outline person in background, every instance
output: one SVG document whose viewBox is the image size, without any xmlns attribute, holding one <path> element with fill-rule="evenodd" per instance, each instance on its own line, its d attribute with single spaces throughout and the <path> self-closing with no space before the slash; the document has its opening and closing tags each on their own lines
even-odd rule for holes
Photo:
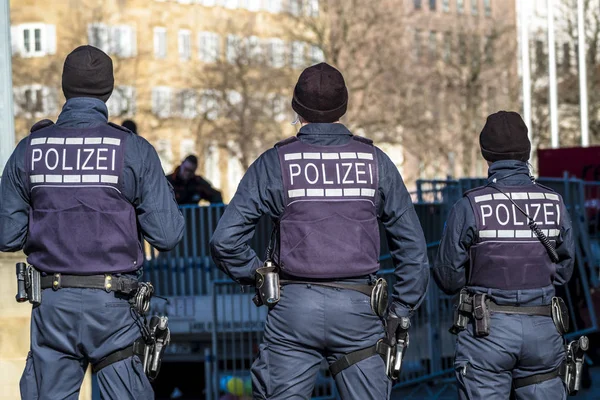
<svg viewBox="0 0 600 400">
<path fill-rule="evenodd" d="M 167 176 L 168 181 L 170 182 L 174 189 L 176 200 L 179 205 L 195 205 L 201 200 L 206 200 L 213 204 L 223 203 L 221 192 L 213 188 L 210 183 L 200 176 L 195 174 L 198 164 L 198 160 L 196 156 L 192 155 L 188 155 L 183 161 L 181 165 L 176 168 L 173 173 Z"/>
<path fill-rule="evenodd" d="M 137 135 L 138 134 L 137 130 L 137 126 L 135 122 L 132 120 L 127 119 L 126 121 L 125 119 L 121 125 L 121 126 L 128 129 L 133 133 Z"/>
</svg>

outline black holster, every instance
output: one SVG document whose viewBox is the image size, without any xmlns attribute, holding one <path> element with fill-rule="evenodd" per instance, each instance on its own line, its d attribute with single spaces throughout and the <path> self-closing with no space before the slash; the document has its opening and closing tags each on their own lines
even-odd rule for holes
<svg viewBox="0 0 600 400">
<path fill-rule="evenodd" d="M 270 308 L 275 306 L 278 302 L 280 298 L 280 284 L 278 268 L 272 261 L 266 260 L 264 265 L 256 270 L 255 284 L 257 293 L 253 299 L 254 304 L 258 307 L 266 305 Z"/>
<path fill-rule="evenodd" d="M 28 301 L 35 306 L 41 304 L 42 287 L 41 286 L 41 273 L 32 266 L 21 262 L 16 264 L 17 289 L 16 300 L 18 302 L 23 302 Z"/>
<path fill-rule="evenodd" d="M 475 326 L 475 336 L 480 337 L 484 337 L 489 335 L 490 331 L 490 312 L 486 303 L 486 294 L 475 294 L 473 297 L 473 315 Z"/>
<path fill-rule="evenodd" d="M 472 310 L 471 298 L 466 290 L 467 289 L 462 289 L 459 295 L 458 302 L 455 306 L 454 311 L 454 316 L 453 325 L 449 331 L 453 334 L 457 334 L 461 331 L 466 329 Z"/>
</svg>

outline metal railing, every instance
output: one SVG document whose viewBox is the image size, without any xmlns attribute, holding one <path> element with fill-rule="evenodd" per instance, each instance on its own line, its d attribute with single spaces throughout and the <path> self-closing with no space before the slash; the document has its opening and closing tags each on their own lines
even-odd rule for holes
<svg viewBox="0 0 600 400">
<path fill-rule="evenodd" d="M 146 277 L 155 283 L 158 294 L 194 303 L 197 312 L 189 318 L 202 318 L 195 324 L 196 332 L 204 332 L 210 336 L 210 348 L 206 348 L 206 400 L 215 400 L 224 390 L 249 391 L 238 385 L 248 385 L 249 371 L 261 341 L 266 313 L 266 308 L 257 309 L 251 301 L 253 290 L 243 291 L 224 274 L 216 269 L 211 259 L 208 243 L 219 219 L 225 210 L 225 206 L 195 207 L 182 207 L 186 223 L 185 237 L 175 250 L 167 253 L 160 253 L 147 248 L 145 271 Z M 573 228 L 576 239 L 576 266 L 573 277 L 567 286 L 558 289 L 559 295 L 566 299 L 572 324 L 568 337 L 598 331 L 598 323 L 590 288 L 600 286 L 598 274 L 600 270 L 600 229 L 598 208 L 593 206 L 600 201 L 600 183 L 565 178 L 537 180 L 561 194 L 573 221 Z M 394 389 L 400 389 L 417 384 L 438 380 L 442 381 L 454 371 L 453 362 L 455 338 L 447 330 L 452 324 L 454 299 L 442 293 L 432 280 L 425 299 L 412 318 L 411 343 L 405 358 L 401 379 Z M 465 191 L 485 183 L 484 179 L 463 179 L 444 181 L 419 181 L 415 206 L 428 243 L 428 253 L 430 261 L 434 259 L 448 211 Z M 257 254 L 262 254 L 270 237 L 272 224 L 268 218 L 263 218 L 259 223 L 250 244 Z M 322 400 L 338 398 L 333 381 L 323 369 L 314 396 Z M 382 250 L 380 275 L 389 280 L 390 292 L 396 279 L 384 235 L 382 233 Z"/>
</svg>

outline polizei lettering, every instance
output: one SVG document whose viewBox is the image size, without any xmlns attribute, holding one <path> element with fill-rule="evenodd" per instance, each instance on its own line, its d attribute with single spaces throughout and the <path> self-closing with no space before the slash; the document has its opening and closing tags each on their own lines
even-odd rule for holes
<svg viewBox="0 0 600 400">
<path fill-rule="evenodd" d="M 305 182 L 311 185 L 337 185 L 374 184 L 374 180 L 373 165 L 362 162 L 329 162 L 327 166 L 325 162 L 318 163 L 316 162 L 309 162 L 303 165 L 299 163 L 290 163 L 288 166 L 291 186 L 299 185 L 303 186 Z M 300 177 L 305 179 L 298 179 Z"/>
<path fill-rule="evenodd" d="M 479 205 L 483 225 L 496 224 L 503 226 L 527 226 L 529 222 L 526 216 L 513 204 L 498 203 L 500 204 L 483 204 Z M 530 203 L 519 206 L 538 224 L 545 225 L 560 225 L 560 204 L 556 203 Z"/>
<path fill-rule="evenodd" d="M 66 148 L 61 149 L 53 148 L 33 148 L 31 155 L 31 172 L 35 171 L 40 168 L 39 164 L 43 164 L 44 168 L 50 171 L 54 171 L 58 169 L 64 171 L 93 171 L 95 170 L 114 171 L 115 167 L 116 149 L 102 148 L 78 148 L 68 152 Z"/>
</svg>

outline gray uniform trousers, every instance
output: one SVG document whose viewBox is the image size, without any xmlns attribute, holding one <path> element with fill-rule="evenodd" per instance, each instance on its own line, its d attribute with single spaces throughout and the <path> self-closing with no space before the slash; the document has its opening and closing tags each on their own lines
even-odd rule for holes
<svg viewBox="0 0 600 400">
<path fill-rule="evenodd" d="M 382 322 L 371 310 L 369 297 L 357 291 L 302 284 L 291 284 L 283 287 L 279 303 L 269 311 L 265 329 L 264 340 L 260 347 L 260 353 L 252 367 L 253 399 L 279 400 L 284 399 L 310 399 L 318 372 L 324 357 L 330 365 L 341 356 L 373 345 L 385 335 Z M 338 374 L 335 379 L 338 390 L 343 400 L 382 400 L 390 398 L 391 382 L 385 373 L 385 367 L 381 356 L 375 355 L 352 366 Z"/>
<path fill-rule="evenodd" d="M 80 387 L 89 362 L 95 363 L 111 353 L 129 346 L 141 336 L 140 327 L 133 315 L 128 300 L 114 296 L 115 294 L 96 289 L 65 288 L 56 291 L 45 289 L 42 295 L 42 304 L 32 309 L 31 332 L 31 348 L 20 384 L 22 400 L 78 400 Z M 101 398 L 106 399 L 130 400 L 154 399 L 154 393 L 149 381 L 144 373 L 140 360 L 135 356 L 110 365 L 99 371 L 97 375 Z"/>
<path fill-rule="evenodd" d="M 468 324 L 468 329 L 459 333 L 456 346 L 455 371 L 460 399 L 509 400 L 513 378 L 522 378 L 551 371 L 560 365 L 564 358 L 563 340 L 550 317 L 492 313 L 489 337 L 474 337 L 472 323 Z M 517 400 L 566 400 L 566 391 L 561 378 L 557 377 L 551 380 L 517 389 L 515 393 Z"/>
</svg>

